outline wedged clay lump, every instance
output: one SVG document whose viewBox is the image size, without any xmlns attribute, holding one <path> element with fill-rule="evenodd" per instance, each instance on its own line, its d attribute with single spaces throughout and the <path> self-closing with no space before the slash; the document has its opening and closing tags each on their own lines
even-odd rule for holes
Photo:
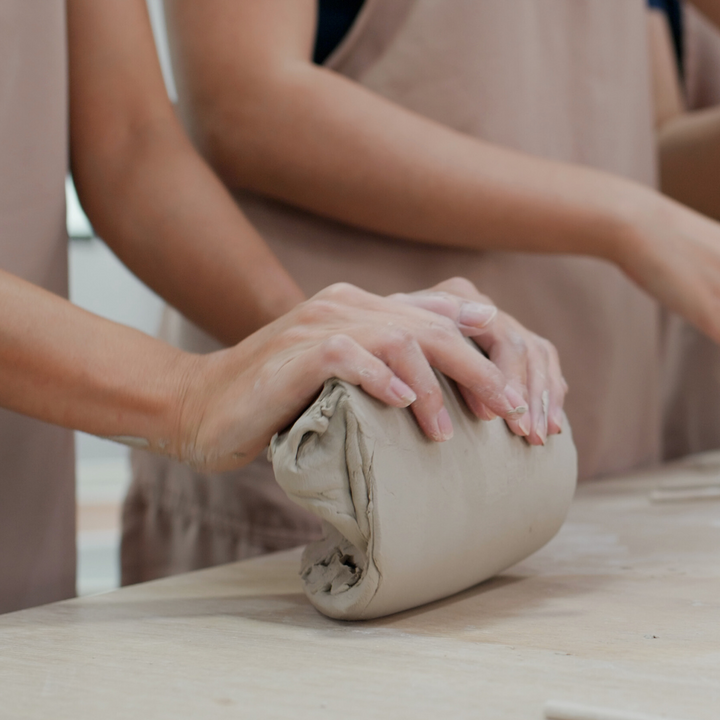
<svg viewBox="0 0 720 720">
<path fill-rule="evenodd" d="M 577 484 L 577 457 L 569 425 L 565 422 L 562 434 L 551 436 L 544 447 L 532 447 L 509 431 L 502 420 L 480 421 L 470 414 L 453 383 L 439 375 L 446 405 L 456 431 L 451 441 L 434 443 L 423 435 L 410 410 L 388 407 L 351 385 L 338 380 L 328 380 L 321 395 L 286 432 L 273 437 L 270 451 L 276 478 L 291 499 L 323 519 L 324 538 L 307 546 L 302 558 L 301 575 L 306 595 L 319 611 L 334 618 L 350 620 L 376 618 L 444 598 L 492 577 L 538 550 L 556 534 L 564 520 Z"/>
</svg>

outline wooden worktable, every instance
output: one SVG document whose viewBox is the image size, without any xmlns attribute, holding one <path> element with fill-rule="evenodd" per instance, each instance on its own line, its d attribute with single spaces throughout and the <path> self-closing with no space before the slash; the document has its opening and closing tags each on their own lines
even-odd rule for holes
<svg viewBox="0 0 720 720">
<path fill-rule="evenodd" d="M 686 468 L 667 468 L 639 476 L 586 484 L 580 488 L 567 522 L 559 536 L 541 552 L 496 579 L 444 601 L 378 621 L 348 624 L 323 618 L 305 601 L 297 575 L 299 553 L 294 551 L 0 617 L 0 718 L 153 719 L 268 717 L 305 718 L 517 718 L 541 720 L 546 701 L 574 702 L 613 710 L 692 720 L 720 718 L 720 454 L 702 457 Z"/>
</svg>

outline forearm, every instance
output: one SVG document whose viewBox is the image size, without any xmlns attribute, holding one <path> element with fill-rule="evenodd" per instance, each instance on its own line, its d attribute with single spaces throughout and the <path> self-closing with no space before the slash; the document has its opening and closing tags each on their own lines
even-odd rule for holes
<svg viewBox="0 0 720 720">
<path fill-rule="evenodd" d="M 144 0 L 67 0 L 70 68 L 70 139 L 72 168 L 81 200 L 96 230 L 133 272 L 188 317 L 223 342 L 233 344 L 294 306 L 303 295 L 244 217 L 224 187 L 192 147 L 179 124 L 165 92 Z"/>
<path fill-rule="evenodd" d="M 73 166 L 80 194 L 96 230 L 130 269 L 160 295 L 208 332 L 227 344 L 233 344 L 286 312 L 303 299 L 302 293 L 238 209 L 221 184 L 174 125 L 174 119 L 135 133 L 105 152 L 86 153 Z"/>
<path fill-rule="evenodd" d="M 710 217 L 720 221 L 720 196 L 717 190 L 720 185 L 720 107 L 681 115 L 664 124 L 659 133 L 661 180 L 663 192 L 677 200 Z"/>
<path fill-rule="evenodd" d="M 178 435 L 182 400 L 186 386 L 192 375 L 193 357 L 134 330 L 97 317 L 44 290 L 0 270 L 0 303 L 4 309 L 0 325 L 0 405 L 44 421 L 102 436 L 116 436 L 136 438 L 139 444 L 155 449 L 165 448 L 172 452 L 171 443 Z"/>
<path fill-rule="evenodd" d="M 648 192 L 633 183 L 595 171 L 532 157 L 471 138 L 408 111 L 334 73 L 309 66 L 276 78 L 259 77 L 212 103 L 207 97 L 195 104 L 192 126 L 199 145 L 230 187 L 249 188 L 342 221 L 408 239 L 473 248 L 586 254 L 610 257 L 633 204 Z"/>
</svg>

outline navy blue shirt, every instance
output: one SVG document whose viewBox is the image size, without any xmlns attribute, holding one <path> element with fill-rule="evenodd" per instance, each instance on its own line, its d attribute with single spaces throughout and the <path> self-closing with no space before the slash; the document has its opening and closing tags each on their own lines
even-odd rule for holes
<svg viewBox="0 0 720 720">
<path fill-rule="evenodd" d="M 318 0 L 318 23 L 313 60 L 318 64 L 322 64 L 341 42 L 351 27 L 363 5 L 365 0 Z M 648 0 L 649 6 L 660 9 L 667 14 L 679 64 L 682 68 L 683 48 L 683 27 L 682 8 L 680 0 Z"/>
<path fill-rule="evenodd" d="M 670 25 L 678 63 L 681 69 L 683 65 L 683 18 L 681 0 L 648 0 L 648 6 L 659 9 L 666 13 Z"/>
<path fill-rule="evenodd" d="M 364 3 L 364 0 L 318 0 L 318 22 L 313 60 L 318 64 L 322 64 L 341 42 L 351 27 Z"/>
</svg>

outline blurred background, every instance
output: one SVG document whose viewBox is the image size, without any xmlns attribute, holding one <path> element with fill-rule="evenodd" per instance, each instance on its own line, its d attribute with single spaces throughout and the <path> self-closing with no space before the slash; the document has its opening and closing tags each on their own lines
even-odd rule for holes
<svg viewBox="0 0 720 720">
<path fill-rule="evenodd" d="M 76 433 L 78 524 L 78 594 L 85 595 L 110 590 L 119 586 L 119 555 L 121 503 L 130 480 L 129 448 L 82 433 Z M 70 298 L 76 304 L 94 313 L 152 334 L 157 330 L 162 304 L 161 300 L 129 272 L 94 233 L 81 207 L 69 176 L 66 183 L 70 273 Z M 162 0 L 147 0 L 160 60 L 169 95 L 174 100 L 175 94 L 165 36 Z"/>
</svg>

